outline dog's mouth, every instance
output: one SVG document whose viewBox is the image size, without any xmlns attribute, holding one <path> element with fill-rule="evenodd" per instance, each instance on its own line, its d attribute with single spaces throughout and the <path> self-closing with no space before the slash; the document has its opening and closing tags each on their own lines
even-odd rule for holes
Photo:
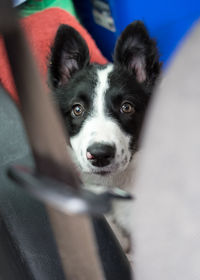
<svg viewBox="0 0 200 280">
<path fill-rule="evenodd" d="M 119 164 L 117 163 L 113 164 L 115 165 L 110 165 L 106 167 L 98 167 L 94 168 L 94 167 L 87 171 L 89 172 L 86 173 L 95 174 L 93 175 L 107 176 L 117 172 L 119 168 Z"/>
</svg>

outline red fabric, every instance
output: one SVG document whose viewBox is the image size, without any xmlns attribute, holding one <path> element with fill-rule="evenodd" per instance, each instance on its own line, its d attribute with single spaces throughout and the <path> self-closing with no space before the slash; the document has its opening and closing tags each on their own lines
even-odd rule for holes
<svg viewBox="0 0 200 280">
<path fill-rule="evenodd" d="M 87 43 L 90 51 L 91 62 L 96 62 L 102 64 L 108 63 L 107 62 L 106 58 L 102 55 L 100 51 L 97 47 L 94 41 L 88 33 L 78 22 L 75 17 L 74 17 L 66 11 L 59 8 L 50 8 L 21 19 L 21 24 L 24 29 L 31 48 L 39 68 L 39 70 L 43 78 L 46 82 L 47 76 L 47 63 L 51 45 L 54 39 L 57 30 L 60 24 L 67 24 L 75 28 L 83 37 Z M 5 89 L 7 90 L 15 101 L 18 101 L 18 99 L 16 91 L 10 71 L 4 46 L 2 40 L 0 40 L 0 81 Z"/>
</svg>

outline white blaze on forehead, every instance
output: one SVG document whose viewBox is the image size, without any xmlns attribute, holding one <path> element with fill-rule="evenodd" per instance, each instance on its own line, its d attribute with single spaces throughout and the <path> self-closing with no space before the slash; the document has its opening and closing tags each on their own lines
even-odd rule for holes
<svg viewBox="0 0 200 280">
<path fill-rule="evenodd" d="M 112 130 L 113 124 L 113 119 L 111 123 L 110 117 L 106 116 L 106 105 L 105 98 L 106 92 L 110 86 L 108 77 L 110 73 L 111 73 L 113 69 L 113 66 L 114 65 L 110 64 L 105 67 L 107 68 L 99 69 L 97 71 L 97 84 L 94 90 L 95 96 L 93 102 L 93 107 L 90 120 L 88 124 L 88 131 L 94 132 L 94 136 L 91 138 L 91 142 L 106 142 L 112 144 L 113 140 L 110 133 L 113 129 Z"/>
<path fill-rule="evenodd" d="M 106 91 L 109 87 L 109 83 L 108 78 L 109 75 L 113 69 L 113 65 L 111 64 L 109 64 L 106 68 L 98 70 L 97 73 L 97 78 L 98 80 L 97 85 L 95 89 L 95 96 L 93 105 L 94 107 L 93 111 L 94 109 L 93 115 L 103 116 L 105 111 L 105 95 Z"/>
</svg>

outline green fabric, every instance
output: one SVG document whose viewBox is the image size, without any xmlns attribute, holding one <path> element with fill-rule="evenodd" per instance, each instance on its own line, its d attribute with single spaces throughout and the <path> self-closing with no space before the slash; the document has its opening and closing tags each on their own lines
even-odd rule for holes
<svg viewBox="0 0 200 280">
<path fill-rule="evenodd" d="M 59 7 L 64 9 L 76 17 L 78 17 L 77 16 L 72 0 L 28 0 L 23 4 L 18 7 L 20 8 L 18 8 L 22 17 L 27 16 L 39 11 L 43 10 L 47 8 L 54 7 Z"/>
</svg>

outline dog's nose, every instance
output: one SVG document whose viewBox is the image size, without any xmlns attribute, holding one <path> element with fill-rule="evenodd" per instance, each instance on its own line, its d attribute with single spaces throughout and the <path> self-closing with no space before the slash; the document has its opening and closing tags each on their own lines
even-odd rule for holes
<svg viewBox="0 0 200 280">
<path fill-rule="evenodd" d="M 91 162 L 92 165 L 99 167 L 103 167 L 109 165 L 114 157 L 115 157 L 116 148 L 115 145 L 105 144 L 97 143 L 95 143 L 88 147 L 86 157 L 87 155 L 87 159 Z"/>
</svg>

